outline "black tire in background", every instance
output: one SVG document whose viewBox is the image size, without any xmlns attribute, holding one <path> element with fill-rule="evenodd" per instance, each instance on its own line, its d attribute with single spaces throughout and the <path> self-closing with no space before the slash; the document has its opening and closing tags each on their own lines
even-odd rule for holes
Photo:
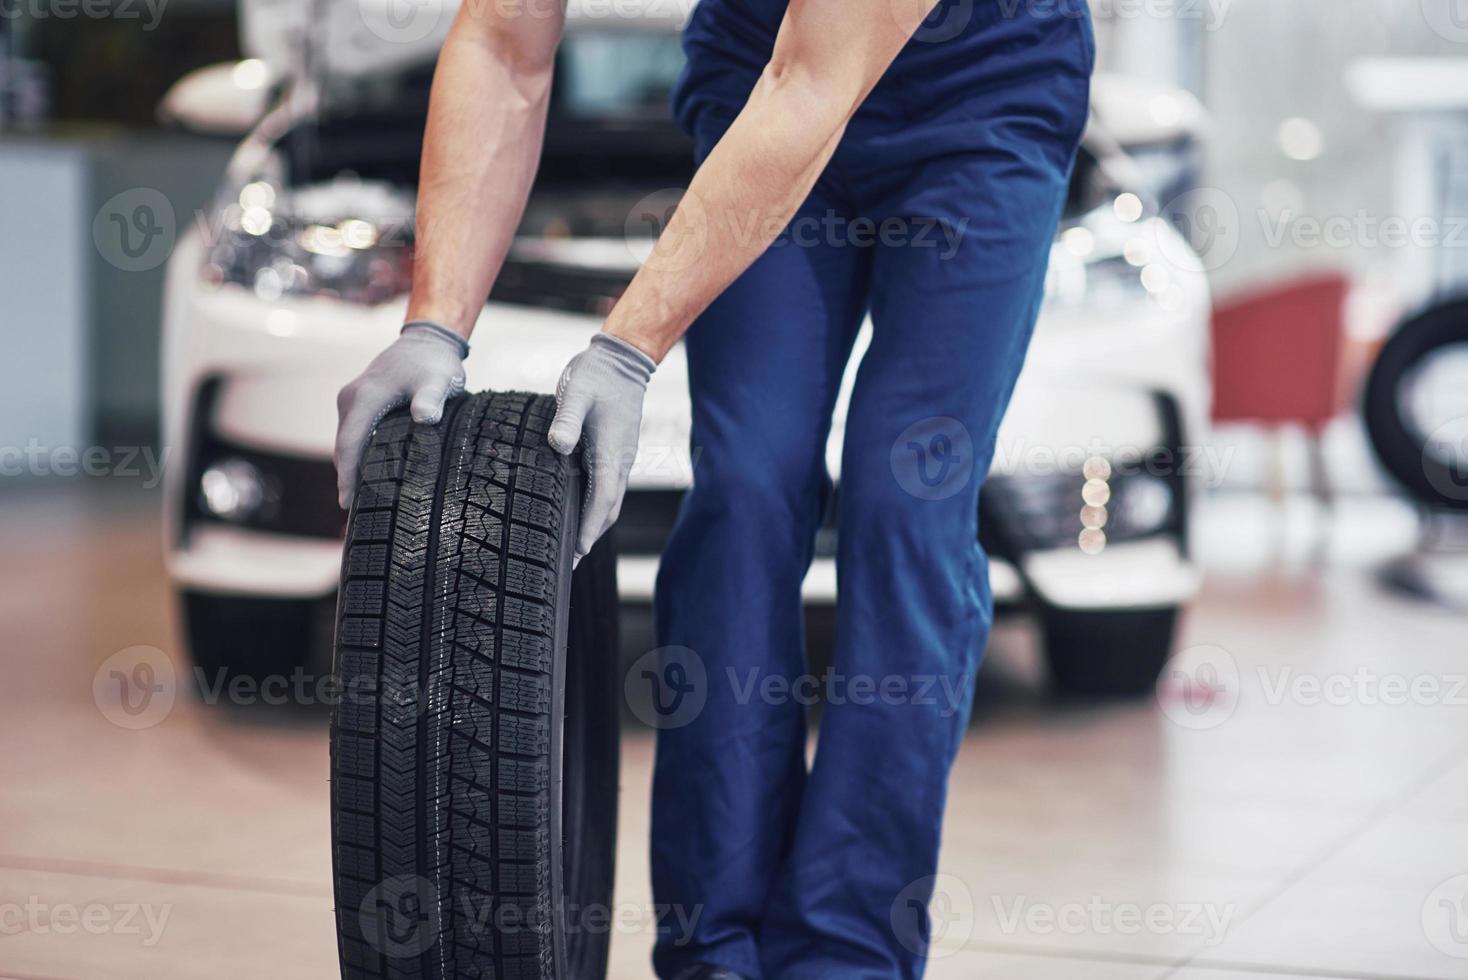
<svg viewBox="0 0 1468 980">
<path fill-rule="evenodd" d="M 341 969 L 343 978 L 494 978 L 498 980 L 592 979 L 605 976 L 615 840 L 618 742 L 615 557 L 609 545 L 599 545 L 572 577 L 572 541 L 579 509 L 579 483 L 572 461 L 551 451 L 544 438 L 555 407 L 550 396 L 487 393 L 455 400 L 438 426 L 414 426 L 402 410 L 386 416 L 372 436 L 348 528 L 339 605 L 336 665 L 342 688 L 331 731 L 333 852 Z"/>
<path fill-rule="evenodd" d="M 1052 690 L 1063 696 L 1089 698 L 1133 698 L 1150 694 L 1170 656 L 1180 617 L 1178 607 L 1135 610 L 1067 610 L 1046 606 L 1040 614 Z"/>
<path fill-rule="evenodd" d="M 1424 433 L 1408 418 L 1403 399 L 1417 372 L 1438 352 L 1456 345 L 1468 345 L 1468 298 L 1455 300 L 1430 308 L 1405 322 L 1385 343 L 1367 381 L 1363 405 L 1364 420 L 1372 444 L 1387 471 L 1418 500 L 1431 506 L 1456 510 L 1468 510 L 1468 465 L 1462 457 L 1453 460 L 1433 451 L 1428 442 L 1433 433 Z"/>
</svg>

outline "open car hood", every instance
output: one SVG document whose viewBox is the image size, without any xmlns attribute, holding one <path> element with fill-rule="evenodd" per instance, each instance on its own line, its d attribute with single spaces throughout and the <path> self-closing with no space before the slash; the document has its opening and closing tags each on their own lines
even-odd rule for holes
<svg viewBox="0 0 1468 980">
<path fill-rule="evenodd" d="M 308 74 L 320 80 L 380 77 L 433 64 L 463 0 L 240 0 L 241 42 L 245 55 L 265 62 L 280 76 Z M 1206 112 L 1194 96 L 1173 86 L 1132 77 L 1098 73 L 1093 80 L 1093 108 L 1097 119 L 1121 146 L 1130 148 L 1201 136 L 1207 125 Z M 671 3 L 665 0 L 567 0 L 568 29 L 616 29 L 675 32 L 681 30 L 696 1 Z M 527 11 L 541 11 L 555 0 L 522 0 Z M 466 0 L 471 4 L 486 5 L 504 0 Z"/>
<path fill-rule="evenodd" d="M 240 32 L 242 49 L 247 56 L 262 60 L 282 75 L 309 74 L 316 77 L 349 77 L 393 71 L 433 62 L 444 39 L 458 5 L 457 0 L 240 0 Z M 310 36 L 309 52 L 303 41 Z"/>
<path fill-rule="evenodd" d="M 262 60 L 282 75 L 309 74 L 318 78 L 348 78 L 384 75 L 433 63 L 463 0 L 240 0 L 240 31 L 242 48 L 246 56 Z M 664 0 L 568 0 L 568 27 L 593 26 L 599 29 L 680 30 L 694 3 L 669 3 Z M 527 11 L 546 10 L 550 0 L 525 0 Z M 472 4 L 485 4 L 489 0 L 467 0 Z M 310 36 L 309 52 L 302 39 Z"/>
</svg>

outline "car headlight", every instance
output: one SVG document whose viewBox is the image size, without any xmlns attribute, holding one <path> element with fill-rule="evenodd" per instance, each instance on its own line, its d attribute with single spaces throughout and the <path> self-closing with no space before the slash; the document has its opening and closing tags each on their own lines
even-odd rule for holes
<svg viewBox="0 0 1468 980">
<path fill-rule="evenodd" d="M 233 283 L 251 290 L 263 300 L 272 301 L 288 296 L 324 296 L 370 306 L 394 299 L 410 290 L 412 274 L 412 197 L 387 187 L 350 181 L 285 193 L 267 181 L 248 183 L 220 208 L 221 231 L 207 258 L 202 274 L 205 280 L 216 284 Z"/>
</svg>

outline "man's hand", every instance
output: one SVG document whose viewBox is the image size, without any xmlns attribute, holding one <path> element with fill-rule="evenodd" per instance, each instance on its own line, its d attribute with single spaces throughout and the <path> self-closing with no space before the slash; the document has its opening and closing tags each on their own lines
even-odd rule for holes
<svg viewBox="0 0 1468 980">
<path fill-rule="evenodd" d="M 600 333 L 595 336 L 586 350 L 572 359 L 562 374 L 557 391 L 558 408 L 547 437 L 553 449 L 567 456 L 581 444 L 586 471 L 583 505 L 575 548 L 575 562 L 579 561 L 617 519 L 637 449 L 645 390 L 656 365 L 648 355 L 625 341 Z"/>
<path fill-rule="evenodd" d="M 338 393 L 339 426 L 334 454 L 341 508 L 348 509 L 354 496 L 362 455 L 373 427 L 390 410 L 409 402 L 411 417 L 416 423 L 435 424 L 441 419 L 446 401 L 464 390 L 465 378 L 462 363 L 468 351 L 468 343 L 446 327 L 424 322 L 412 322 L 404 327 L 399 338 L 372 361 L 363 373 Z"/>
</svg>

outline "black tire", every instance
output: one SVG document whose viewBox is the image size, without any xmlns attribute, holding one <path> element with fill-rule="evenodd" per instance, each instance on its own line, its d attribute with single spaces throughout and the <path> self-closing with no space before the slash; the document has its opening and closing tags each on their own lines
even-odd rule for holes
<svg viewBox="0 0 1468 980">
<path fill-rule="evenodd" d="M 618 746 L 615 558 L 610 545 L 599 545 L 571 576 L 572 539 L 579 510 L 579 480 L 571 461 L 551 451 L 544 438 L 555 406 L 549 395 L 483 394 L 455 400 L 438 426 L 415 426 L 401 410 L 384 418 L 372 436 L 348 529 L 339 606 L 337 668 L 342 690 L 331 731 L 333 850 L 341 970 L 343 978 L 489 978 L 515 980 L 604 977 L 610 921 L 593 913 L 610 910 L 615 834 Z"/>
<path fill-rule="evenodd" d="M 207 593 L 186 590 L 179 593 L 179 607 L 187 645 L 193 664 L 192 678 L 197 689 L 208 698 L 229 690 L 230 680 L 243 677 L 260 684 L 271 678 L 288 679 L 308 666 L 318 651 L 323 665 L 330 634 L 329 614 L 324 617 L 322 600 L 290 600 Z"/>
<path fill-rule="evenodd" d="M 1454 510 L 1468 510 L 1468 466 L 1461 460 L 1446 459 L 1429 449 L 1427 433 L 1420 433 L 1404 414 L 1401 396 L 1403 387 L 1432 354 L 1445 347 L 1468 343 L 1468 299 L 1458 299 L 1427 310 L 1408 320 L 1387 340 L 1368 378 L 1363 403 L 1364 419 L 1370 440 L 1386 470 L 1418 500 L 1429 505 Z"/>
<path fill-rule="evenodd" d="M 1088 698 L 1133 698 L 1150 694 L 1171 654 L 1181 612 L 1176 607 L 1125 611 L 1074 611 L 1048 607 L 1041 612 L 1045 651 L 1051 675 L 1052 690 L 1062 696 Z"/>
</svg>

